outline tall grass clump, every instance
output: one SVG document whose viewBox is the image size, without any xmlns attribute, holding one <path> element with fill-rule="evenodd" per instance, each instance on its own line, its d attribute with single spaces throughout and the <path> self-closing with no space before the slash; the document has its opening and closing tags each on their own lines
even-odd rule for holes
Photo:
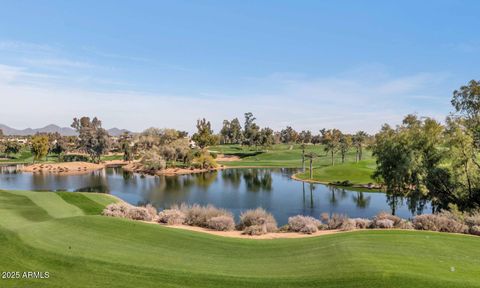
<svg viewBox="0 0 480 288">
<path fill-rule="evenodd" d="M 305 234 L 311 234 L 317 232 L 322 225 L 321 221 L 315 218 L 309 216 L 297 215 L 298 216 L 289 217 L 288 220 L 288 231 L 304 233 Z"/>
<path fill-rule="evenodd" d="M 269 213 L 262 208 L 258 208 L 253 210 L 248 210 L 242 213 L 240 217 L 239 229 L 243 231 L 244 234 L 251 235 L 260 235 L 268 233 L 277 231 L 277 223 L 273 215 Z"/>
</svg>

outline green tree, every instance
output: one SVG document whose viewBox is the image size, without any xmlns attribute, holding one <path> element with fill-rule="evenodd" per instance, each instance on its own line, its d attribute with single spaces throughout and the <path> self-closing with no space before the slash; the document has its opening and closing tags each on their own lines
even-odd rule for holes
<svg viewBox="0 0 480 288">
<path fill-rule="evenodd" d="M 251 112 L 247 112 L 249 113 L 245 113 L 245 120 L 243 138 L 243 143 L 248 146 L 251 146 L 255 144 L 255 140 L 258 136 L 259 131 L 260 129 L 258 125 L 254 122 L 256 119 Z"/>
<path fill-rule="evenodd" d="M 274 138 L 274 132 L 271 128 L 265 127 L 260 130 L 257 144 L 260 146 L 267 147 L 271 147 L 274 143 L 275 139 Z"/>
<path fill-rule="evenodd" d="M 338 151 L 340 147 L 341 131 L 337 129 L 331 129 L 329 130 L 323 129 L 320 131 L 322 135 L 322 143 L 323 143 L 325 147 L 324 148 L 327 153 L 330 153 L 331 157 L 331 162 L 332 166 L 335 165 L 334 157 L 336 152 Z"/>
<path fill-rule="evenodd" d="M 8 157 L 13 154 L 15 154 L 19 153 L 21 149 L 21 145 L 15 141 L 7 141 L 5 144 L 4 152 L 7 156 Z"/>
<path fill-rule="evenodd" d="M 102 128 L 102 123 L 98 118 L 94 117 L 91 121 L 89 117 L 83 117 L 79 119 L 74 118 L 73 122 L 71 126 L 73 128 L 78 132 L 79 143 L 80 149 L 84 150 L 91 158 L 94 163 L 99 163 L 102 155 L 108 151 L 110 144 L 110 139 L 107 131 Z"/>
<path fill-rule="evenodd" d="M 346 156 L 352 145 L 352 138 L 351 136 L 346 134 L 342 134 L 340 138 L 339 148 L 341 155 L 341 160 L 343 164 L 345 161 Z"/>
<path fill-rule="evenodd" d="M 213 135 L 213 131 L 211 128 L 211 123 L 204 118 L 203 119 L 197 120 L 197 131 L 192 137 L 192 138 L 199 147 L 203 149 L 204 148 L 208 146 L 213 145 L 216 143 L 217 138 Z"/>
<path fill-rule="evenodd" d="M 297 140 L 299 135 L 298 134 L 291 126 L 287 126 L 285 129 L 281 130 L 280 134 L 280 138 L 281 142 L 286 144 L 295 143 Z"/>
<path fill-rule="evenodd" d="M 366 139 L 368 136 L 368 134 L 366 132 L 362 131 L 358 131 L 352 138 L 352 143 L 355 148 L 356 152 L 356 162 L 360 161 L 362 160 L 363 148 L 365 145 Z"/>
<path fill-rule="evenodd" d="M 223 123 L 222 128 L 220 131 L 220 135 L 222 139 L 221 138 L 221 143 L 226 144 L 230 144 L 232 141 L 232 136 L 231 125 L 230 121 L 226 120 L 224 120 Z"/>
<path fill-rule="evenodd" d="M 47 156 L 50 146 L 50 144 L 49 139 L 47 135 L 36 135 L 32 137 L 30 147 L 31 145 L 31 151 L 34 157 L 33 158 L 33 162 Z"/>
<path fill-rule="evenodd" d="M 237 119 L 239 118 L 234 118 L 230 123 L 230 138 L 232 142 L 233 143 L 238 144 L 242 143 L 242 128 L 239 120 Z"/>
</svg>

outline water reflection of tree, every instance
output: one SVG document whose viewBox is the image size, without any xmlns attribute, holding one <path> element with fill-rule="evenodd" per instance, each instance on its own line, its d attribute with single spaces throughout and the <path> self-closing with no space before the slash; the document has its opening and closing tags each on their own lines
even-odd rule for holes
<svg viewBox="0 0 480 288">
<path fill-rule="evenodd" d="M 331 185 L 327 186 L 330 191 L 329 201 L 332 206 L 336 206 L 337 205 L 339 200 L 338 198 L 340 198 L 340 200 L 346 198 L 348 195 L 345 189 L 341 189 Z"/>
<path fill-rule="evenodd" d="M 427 206 L 428 200 L 425 195 L 424 195 L 418 191 L 412 191 L 406 199 L 406 203 L 409 210 L 413 215 L 417 215 L 422 213 L 426 206 Z"/>
<path fill-rule="evenodd" d="M 309 208 L 314 208 L 313 191 L 314 189 L 315 191 L 315 187 L 313 183 L 309 183 L 309 195 L 307 199 L 306 195 L 305 186 L 305 182 L 302 182 L 303 196 L 303 204 L 305 209 L 308 205 Z"/>
<path fill-rule="evenodd" d="M 253 169 L 244 170 L 243 177 L 248 191 L 253 192 L 266 191 L 268 192 L 272 190 L 272 184 L 273 180 L 272 178 L 271 171 L 267 170 Z"/>
<path fill-rule="evenodd" d="M 243 173 L 241 169 L 227 169 L 222 171 L 221 170 L 221 175 L 222 179 L 225 184 L 231 184 L 234 188 L 238 188 L 240 186 Z"/>
<path fill-rule="evenodd" d="M 362 192 L 357 192 L 356 194 L 352 195 L 352 199 L 355 203 L 357 207 L 361 208 L 365 208 L 369 206 L 371 198 L 370 196 L 364 196 L 366 195 Z"/>
<path fill-rule="evenodd" d="M 214 172 L 210 172 L 194 174 L 195 183 L 196 183 L 198 187 L 201 187 L 206 189 L 215 182 L 216 178 L 217 178 L 218 172 L 216 171 L 212 171 Z"/>
</svg>

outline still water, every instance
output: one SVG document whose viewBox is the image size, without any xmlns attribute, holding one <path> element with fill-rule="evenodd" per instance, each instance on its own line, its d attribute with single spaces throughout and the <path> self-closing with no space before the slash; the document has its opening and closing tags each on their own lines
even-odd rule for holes
<svg viewBox="0 0 480 288">
<path fill-rule="evenodd" d="M 313 216 L 318 218 L 322 212 L 333 213 L 344 213 L 351 217 L 365 217 L 369 218 L 381 211 L 391 211 L 391 202 L 384 193 L 359 192 L 335 188 L 325 185 L 304 183 L 290 179 L 296 169 L 229 169 L 220 171 L 190 175 L 168 176 L 145 176 L 125 172 L 120 168 L 110 168 L 93 172 L 88 174 L 67 176 L 54 174 L 26 173 L 17 172 L 17 166 L 5 166 L 0 168 L 0 189 L 9 190 L 62 191 L 76 191 L 109 193 L 135 205 L 143 205 L 149 203 L 160 209 L 166 208 L 175 203 L 187 203 L 210 204 L 230 210 L 237 216 L 244 210 L 258 207 L 262 207 L 272 213 L 280 224 L 285 224 L 290 216 L 300 214 Z M 427 202 L 414 201 L 410 199 L 397 199 L 396 214 L 407 219 L 415 214 L 430 210 Z"/>
</svg>

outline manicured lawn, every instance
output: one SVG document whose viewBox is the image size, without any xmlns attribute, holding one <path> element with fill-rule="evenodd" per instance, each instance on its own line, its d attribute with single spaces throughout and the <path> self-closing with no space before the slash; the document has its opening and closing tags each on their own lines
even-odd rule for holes
<svg viewBox="0 0 480 288">
<path fill-rule="evenodd" d="M 22 149 L 20 152 L 14 155 L 9 155 L 12 157 L 9 159 L 4 159 L 0 160 L 0 163 L 32 163 L 33 161 L 33 155 L 30 150 L 31 149 Z M 45 162 L 43 163 L 50 162 L 57 162 L 58 160 L 58 156 L 56 155 L 49 155 L 48 159 L 42 159 L 35 161 L 38 162 Z"/>
<path fill-rule="evenodd" d="M 262 167 L 279 167 L 298 168 L 302 167 L 302 151 L 300 145 L 277 144 L 265 150 L 252 148 L 243 147 L 240 145 L 220 145 L 209 147 L 209 150 L 227 155 L 235 155 L 242 158 L 238 161 L 220 162 L 220 164 L 233 167 L 243 166 Z M 326 155 L 323 145 L 307 145 L 306 150 L 305 148 L 306 153 L 313 152 L 320 156 L 314 160 L 313 167 L 321 167 L 330 165 L 331 161 L 330 155 Z M 355 150 L 351 149 L 348 153 L 346 158 L 346 162 L 355 162 Z M 364 160 L 372 159 L 370 151 L 364 151 Z M 335 157 L 335 161 L 337 164 L 341 162 L 340 154 L 338 152 Z M 305 165 L 308 167 L 308 160 Z"/>
<path fill-rule="evenodd" d="M 343 233 L 312 238 L 296 239 L 256 240 L 226 238 L 143 223 L 94 215 L 85 215 L 85 206 L 94 205 L 83 197 L 67 202 L 56 193 L 44 192 L 12 192 L 0 191 L 0 267 L 2 271 L 47 271 L 51 274 L 49 279 L 0 279 L 0 287 L 480 287 L 480 237 L 413 231 L 367 231 Z M 113 201 L 106 195 L 99 195 L 96 203 Z"/>
<path fill-rule="evenodd" d="M 370 177 L 374 171 L 375 167 L 375 163 L 373 159 L 363 160 L 357 163 L 353 162 L 331 166 L 320 167 L 313 170 L 313 180 L 325 183 L 332 183 L 337 181 L 341 182 L 347 180 L 353 184 L 366 184 L 376 182 Z M 302 179 L 310 179 L 310 173 L 308 168 L 305 173 L 296 174 L 296 177 Z"/>
</svg>

